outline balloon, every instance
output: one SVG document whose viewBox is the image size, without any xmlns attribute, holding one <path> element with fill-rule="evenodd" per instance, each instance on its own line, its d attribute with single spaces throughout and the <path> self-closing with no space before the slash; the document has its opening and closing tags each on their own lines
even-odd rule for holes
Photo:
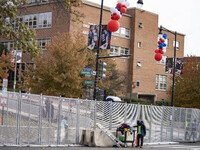
<svg viewBox="0 0 200 150">
<path fill-rule="evenodd" d="M 166 47 L 163 47 L 163 52 L 166 53 Z"/>
<path fill-rule="evenodd" d="M 167 38 L 167 34 L 165 32 L 163 35 L 164 40 L 165 39 Z"/>
<path fill-rule="evenodd" d="M 158 53 L 156 53 L 154 58 L 155 58 L 156 61 L 160 61 L 162 58 L 162 54 Z"/>
<path fill-rule="evenodd" d="M 160 37 L 159 41 L 164 42 L 165 42 L 165 40 L 161 38 Z"/>
<path fill-rule="evenodd" d="M 126 7 L 121 7 L 120 11 L 121 13 L 125 13 L 126 11 Z"/>
<path fill-rule="evenodd" d="M 112 20 L 119 20 L 120 19 L 120 15 L 119 15 L 115 13 L 113 13 L 111 17 Z"/>
<path fill-rule="evenodd" d="M 156 48 L 155 53 L 159 53 L 160 52 L 158 48 L 157 50 Z"/>
<path fill-rule="evenodd" d="M 115 32 L 119 29 L 119 25 L 120 26 L 118 21 L 116 20 L 112 20 L 110 21 L 109 21 L 107 26 L 108 30 L 112 32 Z"/>
<path fill-rule="evenodd" d="M 162 43 L 161 42 L 159 39 L 158 44 L 158 45 Z"/>
<path fill-rule="evenodd" d="M 161 52 L 159 53 L 164 54 L 164 51 L 162 50 L 159 51 Z"/>
<path fill-rule="evenodd" d="M 120 8 L 119 7 L 115 7 L 115 9 L 118 9 L 116 10 L 120 11 Z"/>
<path fill-rule="evenodd" d="M 119 2 L 117 5 L 118 8 L 121 8 L 122 6 L 121 2 L 120 4 Z"/>
<path fill-rule="evenodd" d="M 161 42 L 158 47 L 161 48 L 163 48 L 163 44 Z"/>
</svg>

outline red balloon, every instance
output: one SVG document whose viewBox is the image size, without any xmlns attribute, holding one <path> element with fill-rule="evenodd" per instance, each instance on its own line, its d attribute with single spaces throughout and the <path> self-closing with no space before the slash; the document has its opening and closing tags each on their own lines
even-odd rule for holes
<svg viewBox="0 0 200 150">
<path fill-rule="evenodd" d="M 159 52 L 162 54 L 164 54 L 164 51 L 162 50 Z"/>
<path fill-rule="evenodd" d="M 158 48 L 157 50 L 156 48 L 155 53 L 159 53 L 160 52 Z"/>
<path fill-rule="evenodd" d="M 161 42 L 162 41 L 158 41 L 158 46 Z"/>
<path fill-rule="evenodd" d="M 164 42 L 165 42 L 165 40 L 161 38 L 160 37 L 159 41 Z"/>
<path fill-rule="evenodd" d="M 119 2 L 117 5 L 118 8 L 121 8 L 122 6 L 121 2 L 120 4 Z"/>
<path fill-rule="evenodd" d="M 118 21 L 116 20 L 113 20 L 109 21 L 107 26 L 108 30 L 112 32 L 116 32 L 119 28 L 120 26 Z"/>
<path fill-rule="evenodd" d="M 126 11 L 126 7 L 121 7 L 120 10 L 121 13 L 125 13 Z"/>
<path fill-rule="evenodd" d="M 154 58 L 155 58 L 156 61 L 160 61 L 162 58 L 162 54 L 158 53 L 156 53 Z"/>
<path fill-rule="evenodd" d="M 119 15 L 115 13 L 113 13 L 113 15 L 111 17 L 112 20 L 119 20 L 120 19 L 120 15 Z"/>
</svg>

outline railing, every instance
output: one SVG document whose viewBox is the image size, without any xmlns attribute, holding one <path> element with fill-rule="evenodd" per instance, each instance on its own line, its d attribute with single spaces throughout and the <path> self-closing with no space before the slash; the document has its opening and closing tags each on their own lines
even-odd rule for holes
<svg viewBox="0 0 200 150">
<path fill-rule="evenodd" d="M 79 144 L 81 135 L 83 129 L 92 129 L 95 123 L 99 123 L 108 129 L 115 130 L 123 123 L 127 123 L 131 126 L 136 125 L 137 120 L 143 120 L 147 130 L 147 134 L 145 137 L 145 143 L 176 141 L 200 141 L 200 109 L 183 108 L 159 106 L 134 104 L 120 103 L 97 101 L 59 97 L 41 95 L 27 94 L 8 92 L 7 95 L 7 103 L 3 110 L 1 105 L 0 108 L 1 112 L 0 139 L 0 145 L 42 145 Z"/>
</svg>

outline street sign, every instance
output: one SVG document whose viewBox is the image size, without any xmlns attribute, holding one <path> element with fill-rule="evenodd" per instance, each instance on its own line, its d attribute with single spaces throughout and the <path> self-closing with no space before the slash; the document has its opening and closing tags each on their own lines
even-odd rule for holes
<svg viewBox="0 0 200 150">
<path fill-rule="evenodd" d="M 85 71 L 92 71 L 92 68 L 85 68 Z"/>
<path fill-rule="evenodd" d="M 7 88 L 2 88 L 2 93 L 1 102 L 1 106 L 4 106 L 5 108 L 7 101 Z"/>
<path fill-rule="evenodd" d="M 82 71 L 79 73 L 87 75 L 85 74 L 89 75 L 92 75 L 94 73 L 91 71 L 80 70 Z"/>
<path fill-rule="evenodd" d="M 93 71 L 93 75 L 96 75 L 96 71 Z"/>
<path fill-rule="evenodd" d="M 91 77 L 91 75 L 85 74 L 85 77 Z"/>
<path fill-rule="evenodd" d="M 84 84 L 89 85 L 93 85 L 94 83 L 94 81 L 92 81 L 84 80 Z"/>
</svg>

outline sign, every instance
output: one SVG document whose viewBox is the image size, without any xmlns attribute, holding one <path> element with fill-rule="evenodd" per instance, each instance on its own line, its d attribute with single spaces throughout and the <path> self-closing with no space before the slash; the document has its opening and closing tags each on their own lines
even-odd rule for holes
<svg viewBox="0 0 200 150">
<path fill-rule="evenodd" d="M 89 75 L 85 74 L 85 77 L 91 77 L 91 75 Z"/>
<path fill-rule="evenodd" d="M 85 71 L 92 71 L 92 68 L 85 68 Z"/>
<path fill-rule="evenodd" d="M 93 85 L 94 83 L 94 81 L 92 81 L 84 80 L 84 84 L 89 85 Z"/>
<path fill-rule="evenodd" d="M 7 101 L 7 88 L 2 88 L 2 93 L 1 102 L 1 106 L 4 106 L 5 108 Z"/>
<path fill-rule="evenodd" d="M 3 79 L 3 88 L 7 88 L 8 84 L 8 79 Z"/>
<path fill-rule="evenodd" d="M 93 74 L 92 71 L 88 71 L 83 70 L 82 69 L 80 73 L 83 74 L 88 75 L 92 75 Z"/>
<path fill-rule="evenodd" d="M 96 75 L 96 71 L 93 71 L 93 75 L 95 76 Z"/>
</svg>

